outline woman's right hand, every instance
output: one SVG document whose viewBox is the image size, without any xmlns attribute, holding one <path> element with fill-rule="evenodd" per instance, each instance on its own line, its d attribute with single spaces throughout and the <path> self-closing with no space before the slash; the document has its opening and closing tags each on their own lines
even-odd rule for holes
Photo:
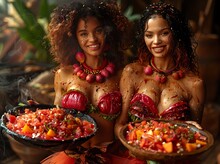
<svg viewBox="0 0 220 164">
<path fill-rule="evenodd" d="M 200 130 L 202 130 L 203 129 L 200 124 L 199 124 L 195 121 L 184 121 L 188 124 L 190 124 L 194 126 Z"/>
</svg>

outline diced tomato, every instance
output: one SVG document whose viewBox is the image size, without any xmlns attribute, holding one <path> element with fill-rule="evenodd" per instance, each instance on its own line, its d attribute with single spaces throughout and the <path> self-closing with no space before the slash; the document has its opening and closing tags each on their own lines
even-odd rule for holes
<svg viewBox="0 0 220 164">
<path fill-rule="evenodd" d="M 145 121 L 144 119 L 141 123 L 142 126 L 146 125 L 147 123 L 146 119 Z"/>
<path fill-rule="evenodd" d="M 158 150 L 163 151 L 164 149 L 162 143 L 159 143 L 159 142 L 154 145 L 156 146 Z"/>
<path fill-rule="evenodd" d="M 153 120 L 151 120 L 151 122 L 153 126 L 154 127 L 158 127 L 158 123 L 159 124 L 157 121 Z"/>
<path fill-rule="evenodd" d="M 72 130 L 76 129 L 78 126 L 75 124 L 71 125 L 67 125 L 67 127 L 63 126 L 63 130 L 65 130 L 65 128 Z"/>
<path fill-rule="evenodd" d="M 181 141 L 182 145 L 184 145 L 189 141 L 185 138 L 182 138 Z"/>
<path fill-rule="evenodd" d="M 75 137 L 78 138 L 82 137 L 83 135 L 82 131 L 80 127 L 77 127 L 75 131 Z"/>
<path fill-rule="evenodd" d="M 149 122 L 142 121 L 138 123 L 133 123 L 135 124 L 129 123 L 128 126 L 128 131 L 126 135 L 126 139 L 129 141 L 128 143 L 134 146 L 136 146 L 145 150 L 150 150 L 154 152 L 156 151 L 159 152 L 164 152 L 169 153 L 176 152 L 176 153 L 185 151 L 190 152 L 207 145 L 207 137 L 203 135 L 199 132 L 194 133 L 196 132 L 193 131 L 188 127 L 183 126 L 166 122 L 153 120 L 147 121 Z M 197 145 L 201 145 L 198 148 Z M 131 126 L 134 125 L 134 127 Z"/>
<path fill-rule="evenodd" d="M 133 125 L 136 127 L 138 127 L 142 124 L 138 122 Z"/>
<path fill-rule="evenodd" d="M 170 142 L 175 141 L 175 136 L 169 135 L 165 138 L 166 142 Z"/>
<path fill-rule="evenodd" d="M 94 126 L 94 124 L 92 124 L 86 120 L 83 120 L 82 123 L 83 126 L 88 127 L 89 127 L 93 128 Z"/>
<path fill-rule="evenodd" d="M 14 125 L 10 122 L 8 122 L 6 126 L 7 126 L 7 128 L 13 131 L 14 127 Z"/>
<path fill-rule="evenodd" d="M 7 128 L 15 132 L 25 136 L 32 137 L 32 133 L 36 134 L 38 135 L 33 135 L 33 137 L 37 136 L 37 138 L 52 140 L 62 140 L 75 138 L 79 137 L 86 136 L 94 132 L 95 128 L 94 124 L 86 120 L 82 120 L 81 118 L 75 117 L 73 115 L 65 113 L 64 110 L 56 108 L 51 108 L 53 109 L 45 109 L 37 110 L 34 112 L 28 109 L 25 109 L 25 113 L 16 117 L 8 114 L 8 121 L 6 124 Z M 55 131 L 51 129 L 56 129 L 56 131 Z"/>
<path fill-rule="evenodd" d="M 93 129 L 89 127 L 83 127 L 84 135 L 87 135 L 85 136 L 92 134 L 93 133 Z"/>
<path fill-rule="evenodd" d="M 154 141 L 154 136 L 153 135 L 148 133 L 144 133 L 143 135 L 142 133 L 142 138 L 144 138 L 150 141 Z"/>
<path fill-rule="evenodd" d="M 131 131 L 128 136 L 127 140 L 129 141 L 133 141 L 137 139 L 136 130 L 137 129 L 135 129 Z"/>
<path fill-rule="evenodd" d="M 16 116 L 9 114 L 6 115 L 6 116 L 10 123 L 15 123 L 16 119 Z"/>
<path fill-rule="evenodd" d="M 142 149 L 145 145 L 146 141 L 146 139 L 142 138 L 140 141 L 139 147 L 140 146 Z"/>
<path fill-rule="evenodd" d="M 133 129 L 134 128 L 132 124 L 130 123 L 128 123 L 128 129 L 129 131 Z"/>
</svg>

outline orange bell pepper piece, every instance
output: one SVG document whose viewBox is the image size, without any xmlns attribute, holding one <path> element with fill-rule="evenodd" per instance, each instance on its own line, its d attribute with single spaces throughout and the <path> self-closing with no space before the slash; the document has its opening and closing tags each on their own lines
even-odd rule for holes
<svg viewBox="0 0 220 164">
<path fill-rule="evenodd" d="M 26 123 L 22 129 L 22 132 L 25 133 L 33 133 L 34 132 L 30 127 L 30 125 L 29 127 Z"/>
<path fill-rule="evenodd" d="M 172 142 L 166 142 L 168 143 L 164 143 L 163 146 L 163 147 L 167 153 L 172 153 L 173 151 L 173 146 Z"/>
<path fill-rule="evenodd" d="M 195 150 L 196 150 L 197 146 L 197 144 L 195 143 L 186 143 L 185 147 L 186 145 L 186 151 L 191 152 Z"/>
<path fill-rule="evenodd" d="M 47 131 L 47 136 L 52 137 L 53 137 L 57 134 L 51 129 L 49 129 L 48 133 Z"/>
<path fill-rule="evenodd" d="M 196 143 L 202 145 L 203 146 L 207 145 L 207 142 L 199 140 L 196 140 Z"/>
</svg>

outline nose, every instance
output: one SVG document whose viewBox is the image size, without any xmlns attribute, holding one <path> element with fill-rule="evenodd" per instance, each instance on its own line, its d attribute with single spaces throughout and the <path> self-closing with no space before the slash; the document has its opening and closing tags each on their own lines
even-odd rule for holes
<svg viewBox="0 0 220 164">
<path fill-rule="evenodd" d="M 161 40 L 159 36 L 155 35 L 153 41 L 153 43 L 157 44 L 161 43 Z"/>
<path fill-rule="evenodd" d="M 97 36 L 93 33 L 92 32 L 89 36 L 89 41 L 96 41 L 97 40 Z"/>
</svg>

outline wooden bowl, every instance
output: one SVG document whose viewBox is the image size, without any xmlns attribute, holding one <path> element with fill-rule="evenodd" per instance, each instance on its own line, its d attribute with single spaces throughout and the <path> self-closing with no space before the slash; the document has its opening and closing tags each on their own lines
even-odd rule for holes
<svg viewBox="0 0 220 164">
<path fill-rule="evenodd" d="M 131 155 L 137 158 L 144 160 L 163 161 L 176 161 L 180 160 L 197 158 L 200 155 L 204 153 L 210 149 L 213 145 L 214 144 L 214 140 L 212 134 L 205 130 L 201 130 L 194 126 L 194 125 L 183 122 L 177 121 L 167 121 L 163 120 L 163 122 L 170 122 L 178 125 L 179 126 L 189 127 L 190 130 L 195 132 L 195 131 L 200 133 L 208 138 L 208 142 L 207 145 L 200 148 L 191 152 L 171 153 L 154 152 L 149 150 L 145 150 L 133 145 L 129 144 L 125 137 L 126 134 L 128 130 L 128 124 L 124 125 L 122 129 L 120 131 L 119 138 L 123 145 L 128 149 L 129 149 Z M 160 120 L 155 120 L 158 121 L 162 121 Z"/>
</svg>

